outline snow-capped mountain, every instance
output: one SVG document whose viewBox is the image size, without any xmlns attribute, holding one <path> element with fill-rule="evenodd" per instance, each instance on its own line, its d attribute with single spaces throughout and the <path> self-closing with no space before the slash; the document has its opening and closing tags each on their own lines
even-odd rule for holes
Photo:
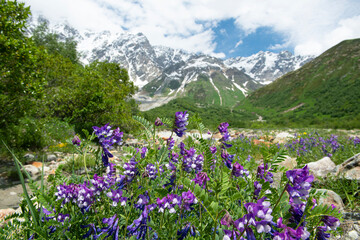
<svg viewBox="0 0 360 240">
<path fill-rule="evenodd" d="M 268 84 L 285 74 L 291 71 L 293 71 L 299 68 L 306 63 L 312 60 L 316 56 L 296 56 L 291 53 L 287 51 L 283 51 L 279 53 L 275 53 L 267 51 L 265 52 L 261 51 L 256 54 L 252 55 L 248 57 L 242 57 L 232 58 L 225 60 L 225 64 L 230 67 L 234 67 L 244 72 L 260 83 L 264 84 Z"/>
<path fill-rule="evenodd" d="M 130 79 L 141 89 L 136 98 L 153 103 L 155 99 L 164 99 L 163 104 L 176 97 L 188 94 L 189 84 L 205 78 L 208 82 L 207 88 L 212 88 L 219 94 L 219 105 L 223 105 L 223 95 L 232 91 L 244 96 L 263 85 L 267 84 L 286 73 L 298 68 L 311 59 L 310 57 L 295 56 L 285 51 L 280 53 L 260 52 L 249 57 L 240 57 L 224 60 L 201 54 L 189 53 L 185 51 L 162 46 L 152 46 L 146 37 L 142 33 L 134 34 L 126 32 L 115 33 L 108 31 L 97 32 L 85 31 L 79 31 L 66 23 L 53 24 L 42 17 L 34 17 L 30 23 L 30 33 L 38 24 L 47 22 L 50 31 L 56 33 L 64 40 L 71 38 L 78 43 L 77 48 L 81 55 L 81 61 L 86 64 L 96 60 L 103 61 L 115 62 L 127 69 Z"/>
</svg>

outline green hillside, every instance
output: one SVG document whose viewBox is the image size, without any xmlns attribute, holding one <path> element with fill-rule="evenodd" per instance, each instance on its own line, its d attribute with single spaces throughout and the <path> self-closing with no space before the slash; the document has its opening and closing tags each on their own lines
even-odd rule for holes
<svg viewBox="0 0 360 240">
<path fill-rule="evenodd" d="M 262 112 L 269 121 L 274 121 L 278 123 L 297 122 L 333 127 L 360 127 L 360 39 L 353 39 L 344 41 L 328 50 L 315 59 L 296 71 L 288 73 L 270 84 L 252 93 L 247 100 L 242 102 L 240 108 L 248 108 L 257 107 L 256 112 Z"/>
<path fill-rule="evenodd" d="M 151 121 L 158 117 L 165 117 L 172 118 L 175 111 L 183 111 L 187 110 L 191 115 L 197 114 L 203 121 L 205 125 L 215 129 L 220 122 L 228 121 L 233 127 L 246 127 L 250 121 L 256 119 L 256 115 L 253 113 L 240 110 L 234 110 L 233 108 L 241 102 L 245 97 L 243 93 L 236 87 L 229 88 L 233 85 L 230 80 L 225 77 L 221 73 L 215 72 L 211 74 L 212 84 L 209 77 L 205 75 L 199 75 L 197 81 L 191 82 L 185 86 L 185 91 L 177 98 L 162 106 L 144 112 L 144 116 Z"/>
</svg>

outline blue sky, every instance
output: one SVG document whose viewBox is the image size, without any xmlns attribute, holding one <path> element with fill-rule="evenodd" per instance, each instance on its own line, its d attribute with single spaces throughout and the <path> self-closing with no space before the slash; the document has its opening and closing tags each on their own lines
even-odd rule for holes
<svg viewBox="0 0 360 240">
<path fill-rule="evenodd" d="M 227 56 L 225 57 L 249 56 L 256 53 L 260 51 L 266 51 L 279 52 L 283 50 L 292 51 L 294 50 L 289 47 L 284 47 L 277 49 L 273 49 L 273 46 L 280 43 L 281 44 L 285 38 L 282 34 L 276 32 L 270 27 L 259 27 L 253 32 L 247 35 L 244 31 L 236 27 L 234 18 L 230 18 L 219 22 L 216 27 L 212 28 L 215 34 L 215 41 L 217 44 L 214 52 L 222 52 Z"/>
<path fill-rule="evenodd" d="M 149 40 L 151 44 L 183 49 L 190 52 L 199 52 L 222 58 L 241 56 L 248 56 L 259 51 L 275 51 L 288 50 L 298 55 L 317 55 L 345 39 L 360 38 L 360 0 L 267 0 L 224 0 L 220 1 L 216 0 L 75 0 L 24 0 L 26 4 L 30 6 L 33 13 L 43 15 L 52 22 L 66 21 L 79 30 L 89 29 L 95 31 L 110 30 L 114 32 L 121 32 L 125 30 L 132 33 L 142 32 Z"/>
</svg>

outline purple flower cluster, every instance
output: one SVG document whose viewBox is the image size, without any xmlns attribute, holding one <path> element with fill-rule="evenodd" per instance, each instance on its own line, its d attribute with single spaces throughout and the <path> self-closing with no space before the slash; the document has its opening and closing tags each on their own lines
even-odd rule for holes
<svg viewBox="0 0 360 240">
<path fill-rule="evenodd" d="M 144 210 L 145 206 L 149 203 L 150 199 L 150 197 L 148 193 L 148 191 L 144 191 L 146 192 L 144 194 L 140 194 L 138 197 L 137 201 L 134 205 L 135 208 L 142 210 Z"/>
<path fill-rule="evenodd" d="M 183 111 L 185 112 L 176 112 L 175 116 L 174 127 L 173 131 L 175 132 L 178 137 L 182 137 L 187 129 L 186 127 L 188 124 L 188 116 L 187 111 Z"/>
<path fill-rule="evenodd" d="M 224 148 L 221 153 L 221 156 L 224 162 L 225 166 L 229 168 L 230 169 L 232 169 L 232 163 L 235 156 L 236 155 L 232 155 L 228 153 Z"/>
<path fill-rule="evenodd" d="M 175 144 L 175 140 L 171 137 L 172 138 L 167 139 L 167 144 L 169 152 L 170 151 L 174 148 Z"/>
<path fill-rule="evenodd" d="M 127 201 L 127 199 L 126 197 L 122 197 L 123 192 L 119 189 L 113 190 L 115 189 L 111 189 L 106 195 L 113 201 L 112 204 L 112 206 L 116 207 L 118 204 L 120 200 L 120 206 L 125 206 Z"/>
<path fill-rule="evenodd" d="M 257 199 L 260 193 L 262 188 L 262 184 L 257 181 L 255 181 L 254 184 L 254 198 Z"/>
<path fill-rule="evenodd" d="M 181 197 L 175 194 L 168 194 L 167 196 L 161 199 L 158 198 L 157 200 L 157 204 L 159 209 L 159 212 L 164 212 L 165 209 L 169 209 L 169 213 L 175 213 L 176 211 L 175 206 L 181 207 Z"/>
<path fill-rule="evenodd" d="M 309 134 L 307 138 L 301 137 L 292 141 L 291 143 L 287 144 L 285 144 L 285 147 L 290 151 L 295 152 L 299 156 L 305 156 L 306 154 L 314 152 L 314 150 L 319 149 L 320 149 L 323 154 L 329 157 L 333 156 L 334 153 L 343 148 L 343 146 L 339 143 L 338 138 L 339 137 L 335 135 L 331 135 L 329 139 L 325 139 L 322 137 L 318 136 L 317 132 L 315 135 Z"/>
<path fill-rule="evenodd" d="M 186 238 L 186 237 L 190 230 L 190 235 L 194 237 L 196 234 L 195 235 L 195 230 L 194 226 L 191 225 L 191 223 L 187 223 L 183 229 L 177 231 L 178 240 L 182 240 Z"/>
<path fill-rule="evenodd" d="M 193 193 L 189 190 L 188 192 L 183 192 L 182 195 L 182 208 L 188 211 L 190 211 L 192 210 L 192 206 L 198 202 L 198 201 Z"/>
<path fill-rule="evenodd" d="M 162 126 L 163 124 L 163 123 L 159 117 L 157 117 L 154 123 L 156 127 L 157 126 Z"/>
<path fill-rule="evenodd" d="M 232 225 L 236 229 L 232 230 L 224 230 L 224 232 L 229 239 L 237 239 L 237 236 L 240 236 L 241 233 L 245 231 L 248 239 L 255 239 L 255 236 L 251 226 L 255 227 L 258 233 L 268 233 L 271 231 L 272 219 L 273 218 L 272 214 L 272 210 L 270 207 L 270 202 L 266 201 L 266 197 L 259 199 L 256 204 L 251 202 L 243 204 L 247 212 L 243 217 L 235 221 L 222 221 L 222 225 L 223 224 L 227 226 Z"/>
<path fill-rule="evenodd" d="M 195 182 L 195 184 L 197 184 L 203 188 L 207 187 L 206 186 L 207 181 L 211 180 L 210 179 L 205 172 L 199 172 L 201 173 L 197 173 L 195 179 L 193 179 L 191 180 Z"/>
<path fill-rule="evenodd" d="M 233 165 L 232 170 L 232 175 L 236 177 L 242 177 L 247 176 L 249 175 L 249 171 L 245 169 L 244 168 L 244 167 L 237 162 L 236 161 Z"/>
<path fill-rule="evenodd" d="M 352 141 L 352 142 L 355 147 L 360 144 L 360 138 L 358 137 L 352 138 L 352 137 L 348 140 Z"/>
<path fill-rule="evenodd" d="M 81 141 L 78 135 L 75 135 L 73 139 L 72 140 L 73 145 L 75 145 L 80 146 L 81 142 Z"/>
<path fill-rule="evenodd" d="M 128 181 L 132 181 L 132 180 L 139 172 L 137 167 L 136 166 L 137 163 L 133 157 L 132 159 L 131 157 L 130 162 L 124 163 L 123 167 L 125 171 L 122 173 L 128 177 Z"/>
<path fill-rule="evenodd" d="M 98 239 L 101 235 L 106 234 L 106 236 L 102 239 L 105 239 L 111 236 L 113 236 L 113 239 L 119 240 L 119 228 L 120 230 L 119 223 L 119 218 L 118 220 L 116 213 L 115 215 L 109 218 L 103 218 L 102 223 L 108 225 L 100 230 L 99 228 L 100 233 L 98 235 L 94 236 L 94 239 Z"/>
<path fill-rule="evenodd" d="M 145 158 L 146 154 L 148 150 L 146 147 L 143 147 L 141 150 L 141 157 L 142 159 Z"/>
<path fill-rule="evenodd" d="M 311 184 L 314 179 L 314 175 L 309 175 L 309 171 L 307 165 L 304 168 L 300 169 L 296 169 L 287 171 L 286 174 L 287 178 L 289 179 L 289 183 L 287 184 L 286 189 L 288 192 L 292 201 L 292 203 L 296 205 L 303 204 L 302 200 L 306 201 L 309 195 L 309 191 L 311 187 Z"/>
<path fill-rule="evenodd" d="M 282 223 L 282 218 L 280 217 L 277 221 L 277 228 L 283 229 L 279 231 L 281 232 L 276 232 L 275 231 L 273 240 L 296 239 L 308 239 L 310 235 L 310 234 L 306 229 L 306 228 L 300 226 L 295 230 L 292 228 Z"/>
<path fill-rule="evenodd" d="M 141 214 L 139 218 L 134 220 L 132 224 L 127 227 L 127 231 L 128 230 L 130 235 L 135 236 L 136 236 L 136 239 L 141 239 L 145 240 L 146 236 L 148 230 L 151 230 L 151 228 L 147 226 L 147 224 L 150 220 L 150 218 L 149 214 L 154 208 L 154 206 L 152 205 L 147 205 L 149 206 L 145 206 L 145 207 Z M 157 237 L 152 238 L 155 239 L 157 239 Z"/>
<path fill-rule="evenodd" d="M 188 149 L 190 150 L 184 150 L 183 161 L 183 168 L 186 172 L 190 172 L 193 170 L 195 170 L 195 172 L 199 172 L 201 171 L 203 167 L 203 163 L 204 159 L 203 155 L 199 154 L 199 155 L 196 154 L 196 150 L 193 148 Z"/>
<path fill-rule="evenodd" d="M 110 127 L 109 124 L 107 124 L 101 127 L 93 126 L 94 132 L 97 136 L 99 140 L 99 142 L 103 149 L 102 160 L 104 164 L 104 166 L 108 166 L 109 162 L 108 159 L 114 156 L 108 150 L 112 149 L 114 144 L 116 144 L 121 145 L 122 143 L 123 132 L 120 132 L 120 129 L 118 128 L 114 130 L 111 129 L 111 125 Z"/>
<path fill-rule="evenodd" d="M 147 176 L 151 179 L 156 179 L 157 177 L 158 171 L 156 167 L 154 167 L 156 166 L 152 164 L 148 164 L 145 169 L 145 175 Z"/>
<path fill-rule="evenodd" d="M 74 184 L 72 183 L 68 185 L 64 184 L 58 186 L 57 189 L 58 190 L 55 194 L 56 197 L 57 195 L 57 200 L 63 200 L 62 202 L 62 206 L 67 203 L 71 202 L 77 204 L 79 208 L 84 209 L 88 209 L 90 206 L 94 201 L 94 191 L 92 191 L 88 183 L 84 182 L 86 183 L 80 184 Z"/>
<path fill-rule="evenodd" d="M 115 164 L 110 163 L 107 168 L 107 174 L 103 177 L 94 174 L 93 178 L 88 182 L 85 181 L 83 184 L 77 184 L 71 183 L 68 185 L 64 183 L 58 186 L 55 196 L 57 196 L 57 200 L 62 200 L 62 207 L 67 203 L 73 203 L 77 204 L 80 209 L 85 210 L 89 208 L 93 202 L 97 200 L 96 198 L 100 196 L 102 192 L 104 192 L 108 190 L 117 183 L 121 183 L 124 179 L 124 176 L 115 177 Z M 114 198 L 113 202 L 114 201 L 119 201 Z M 119 189 L 123 188 L 118 186 Z M 121 199 L 123 202 L 124 198 Z M 114 189 L 110 191 L 115 191 Z M 116 194 L 113 195 L 116 196 Z"/>
<path fill-rule="evenodd" d="M 273 174 L 270 172 L 271 168 L 270 170 L 267 162 L 264 167 L 264 164 L 259 165 L 257 171 L 257 177 L 261 179 L 263 179 L 268 182 L 271 183 L 273 182 Z"/>
<path fill-rule="evenodd" d="M 230 135 L 227 128 L 230 125 L 226 122 L 224 122 L 222 123 L 218 126 L 218 129 L 220 133 L 222 136 L 221 140 L 220 140 L 222 143 L 222 148 L 230 148 L 232 145 L 227 142 L 230 141 Z"/>
</svg>

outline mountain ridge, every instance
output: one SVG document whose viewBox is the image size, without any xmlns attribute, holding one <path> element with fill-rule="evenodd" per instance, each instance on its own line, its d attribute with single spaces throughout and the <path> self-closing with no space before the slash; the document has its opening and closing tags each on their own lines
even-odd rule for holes
<svg viewBox="0 0 360 240">
<path fill-rule="evenodd" d="M 174 98 L 183 96 L 188 93 L 187 87 L 191 82 L 196 81 L 205 75 L 210 84 L 207 86 L 216 89 L 211 76 L 215 72 L 222 76 L 216 79 L 222 79 L 222 84 L 226 84 L 227 90 L 231 89 L 242 98 L 246 96 L 251 92 L 272 81 L 276 78 L 303 65 L 313 57 L 311 56 L 297 57 L 288 52 L 282 52 L 278 54 L 269 52 L 260 52 L 249 57 L 241 57 L 224 60 L 199 53 L 190 53 L 183 50 L 162 46 L 152 46 L 146 36 L 141 33 L 133 34 L 125 32 L 119 33 L 113 33 L 109 31 L 96 32 L 86 31 L 81 32 L 66 23 L 54 24 L 42 17 L 32 18 L 30 29 L 41 23 L 48 23 L 50 31 L 56 33 L 64 40 L 71 38 L 78 42 L 78 49 L 81 53 L 81 62 L 88 63 L 96 60 L 114 62 L 118 63 L 128 71 L 130 79 L 140 88 L 140 92 L 134 97 L 142 104 L 146 104 L 145 98 L 149 99 L 150 105 L 144 108 L 148 109 L 157 99 L 163 99 L 162 104 Z M 221 92 L 219 98 L 222 99 Z"/>
</svg>

